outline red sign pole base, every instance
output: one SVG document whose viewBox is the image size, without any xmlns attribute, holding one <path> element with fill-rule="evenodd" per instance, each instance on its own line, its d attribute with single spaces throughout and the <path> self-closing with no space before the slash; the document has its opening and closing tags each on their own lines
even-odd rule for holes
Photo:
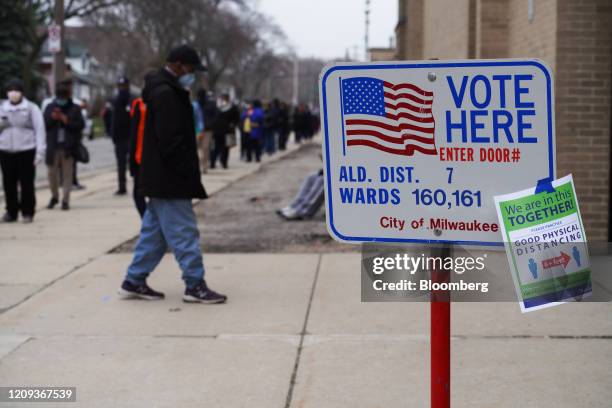
<svg viewBox="0 0 612 408">
<path fill-rule="evenodd" d="M 430 339 L 431 379 L 431 408 L 450 408 L 450 369 L 451 365 L 450 344 L 450 332 L 451 328 L 450 323 L 451 312 L 450 293 L 447 291 L 433 291 L 431 294 L 431 301 L 430 305 L 431 313 L 431 335 Z M 431 278 L 433 283 L 449 282 L 450 276 L 450 272 L 443 270 L 433 270 Z M 443 247 L 438 256 L 444 258 L 451 255 L 450 247 Z"/>
</svg>

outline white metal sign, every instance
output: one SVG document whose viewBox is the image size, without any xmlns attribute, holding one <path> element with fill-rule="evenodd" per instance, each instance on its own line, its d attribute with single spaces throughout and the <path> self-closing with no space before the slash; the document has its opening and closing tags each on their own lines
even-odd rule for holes
<svg viewBox="0 0 612 408">
<path fill-rule="evenodd" d="M 320 80 L 320 100 L 323 118 L 327 221 L 329 233 L 338 240 L 353 242 L 432 242 L 483 245 L 501 245 L 503 241 L 497 218 L 493 197 L 506 192 L 519 190 L 543 180 L 555 179 L 554 118 L 552 75 L 542 60 L 524 60 L 485 60 L 370 63 L 349 65 L 339 64 L 324 68 Z"/>
<path fill-rule="evenodd" d="M 51 23 L 48 28 L 48 47 L 50 53 L 57 53 L 61 51 L 61 27 L 55 23 Z"/>
</svg>

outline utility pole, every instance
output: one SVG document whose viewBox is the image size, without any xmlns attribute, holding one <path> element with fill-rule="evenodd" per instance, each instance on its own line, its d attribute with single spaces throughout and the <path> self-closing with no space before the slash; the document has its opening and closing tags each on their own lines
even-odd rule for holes
<svg viewBox="0 0 612 408">
<path fill-rule="evenodd" d="M 294 57 L 293 78 L 293 89 L 292 102 L 294 106 L 298 106 L 297 105 L 299 101 L 299 58 L 296 54 Z"/>
<path fill-rule="evenodd" d="M 368 61 L 369 47 L 369 36 L 370 14 L 370 0 L 365 0 L 365 23 L 364 46 L 364 61 Z"/>
<path fill-rule="evenodd" d="M 54 13 L 54 21 L 60 28 L 60 33 L 61 43 L 60 50 L 54 54 L 53 65 L 53 89 L 51 90 L 54 95 L 54 86 L 56 85 L 64 79 L 65 67 L 65 61 L 64 20 L 64 0 L 55 0 Z"/>
</svg>

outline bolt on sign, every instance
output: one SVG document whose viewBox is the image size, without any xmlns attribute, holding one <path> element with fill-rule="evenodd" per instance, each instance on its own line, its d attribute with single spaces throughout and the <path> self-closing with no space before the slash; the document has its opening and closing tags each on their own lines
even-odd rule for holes
<svg viewBox="0 0 612 408">
<path fill-rule="evenodd" d="M 506 192 L 520 190 L 541 180 L 553 180 L 555 176 L 555 145 L 552 76 L 548 67 L 539 59 L 517 60 L 411 61 L 350 64 L 340 63 L 323 68 L 320 78 L 320 104 L 323 118 L 327 222 L 329 232 L 336 239 L 349 242 L 457 243 L 467 245 L 504 245 L 493 197 Z"/>
</svg>

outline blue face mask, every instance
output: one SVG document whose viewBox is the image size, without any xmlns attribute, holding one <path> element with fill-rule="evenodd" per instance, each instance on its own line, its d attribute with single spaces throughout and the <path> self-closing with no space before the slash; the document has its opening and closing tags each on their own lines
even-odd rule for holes
<svg viewBox="0 0 612 408">
<path fill-rule="evenodd" d="M 188 74 L 181 75 L 178 79 L 178 80 L 182 87 L 187 88 L 191 87 L 195 80 L 195 73 L 186 73 Z"/>
<path fill-rule="evenodd" d="M 68 102 L 68 100 L 63 98 L 56 98 L 55 101 L 56 104 L 60 106 L 66 106 Z"/>
</svg>

